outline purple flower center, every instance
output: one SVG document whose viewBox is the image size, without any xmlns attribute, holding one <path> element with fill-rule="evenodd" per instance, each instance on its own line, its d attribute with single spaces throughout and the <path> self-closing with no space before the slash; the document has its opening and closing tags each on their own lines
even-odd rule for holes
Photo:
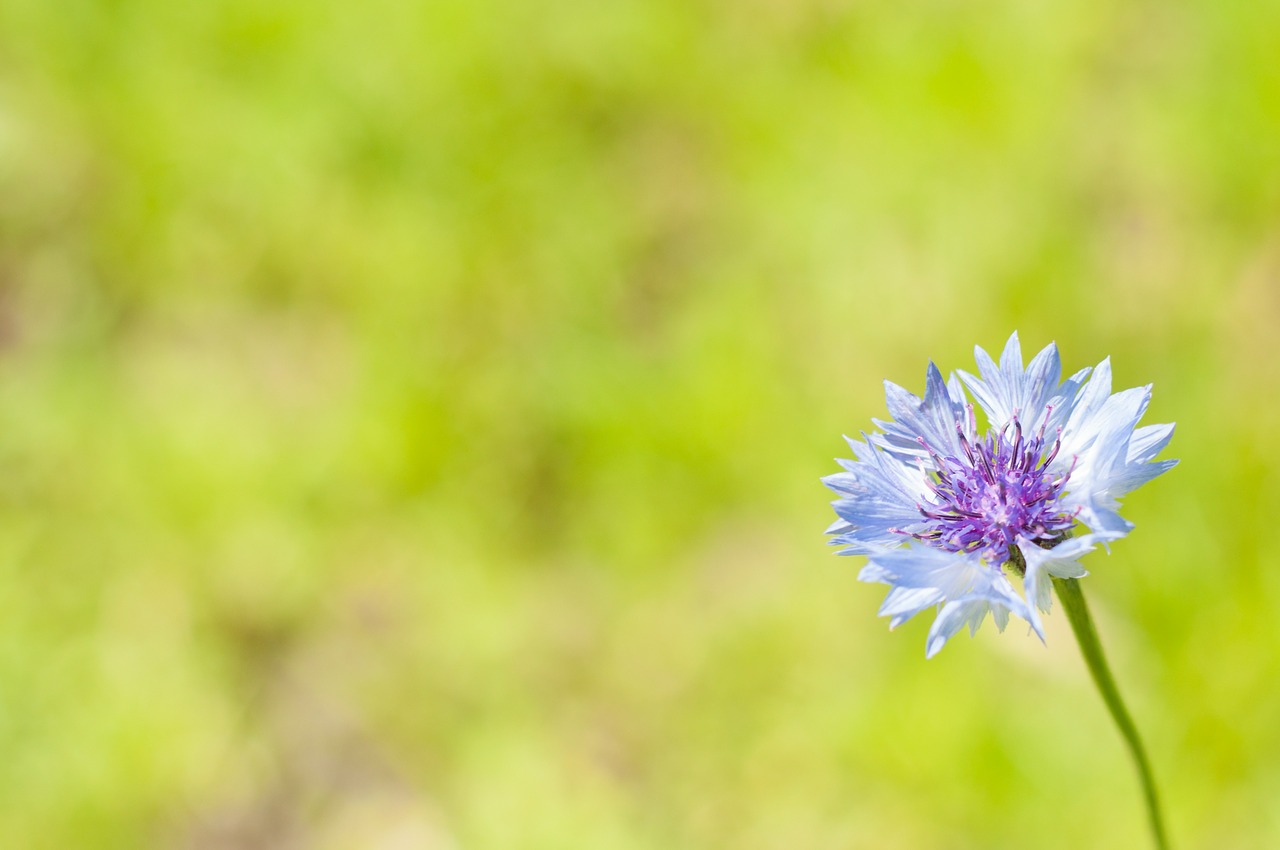
<svg viewBox="0 0 1280 850">
<path fill-rule="evenodd" d="M 1073 467 L 1057 478 L 1047 470 L 1060 449 L 1060 437 L 1046 450 L 1043 424 L 1033 436 L 1025 436 L 1016 415 L 1001 430 L 990 430 L 983 440 L 971 444 L 962 431 L 958 434 L 964 457 L 943 457 L 920 437 L 918 441 L 933 461 L 928 486 L 935 499 L 918 505 L 926 529 L 909 533 L 911 537 L 947 551 L 980 552 L 987 562 L 996 566 L 1011 558 L 1022 561 L 1012 548 L 1019 537 L 1048 543 L 1068 535 L 1076 519 L 1076 512 L 1065 510 L 1058 500 Z"/>
</svg>

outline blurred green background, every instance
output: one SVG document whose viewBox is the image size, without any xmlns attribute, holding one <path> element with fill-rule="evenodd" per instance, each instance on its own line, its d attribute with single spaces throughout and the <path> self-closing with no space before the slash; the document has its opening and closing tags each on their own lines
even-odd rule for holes
<svg viewBox="0 0 1280 850">
<path fill-rule="evenodd" d="M 1277 3 L 848 3 L 831 0 L 719 2 L 208 2 L 0 2 L 0 837 L 5 847 L 542 849 L 1145 847 L 1138 784 L 1059 612 L 1044 647 L 1021 626 L 955 639 L 936 660 L 923 659 L 927 615 L 891 634 L 874 613 L 884 593 L 823 546 L 831 496 L 817 481 L 883 407 L 882 378 L 921 390 L 926 362 L 971 369 L 973 344 L 997 349 L 1016 327 L 1028 355 L 1056 339 L 1070 371 L 1114 355 L 1118 387 L 1155 383 L 1148 423 L 1177 420 L 1177 470 L 1127 499 L 1135 534 L 1089 561 L 1088 592 L 1123 690 L 1149 742 L 1178 848 L 1280 847 L 1280 574 L 1275 553 L 1280 301 L 1280 13 Z"/>
</svg>

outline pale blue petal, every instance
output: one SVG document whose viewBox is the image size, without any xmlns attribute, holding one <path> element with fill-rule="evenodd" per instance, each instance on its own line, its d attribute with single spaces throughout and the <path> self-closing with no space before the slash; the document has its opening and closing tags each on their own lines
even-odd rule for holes
<svg viewBox="0 0 1280 850">
<path fill-rule="evenodd" d="M 1144 463 L 1150 461 L 1166 447 L 1172 436 L 1175 428 L 1174 424 L 1157 424 L 1143 427 L 1136 429 L 1130 442 L 1127 460 L 1131 463 Z"/>
<path fill-rule="evenodd" d="M 828 526 L 824 533 L 829 535 L 843 533 L 852 530 L 853 527 L 846 521 L 841 518 L 839 518 Z"/>
<path fill-rule="evenodd" d="M 1022 404 L 1021 414 L 1029 417 L 1037 412 L 1036 407 L 1042 407 L 1052 396 L 1056 395 L 1061 376 L 1061 362 L 1056 345 L 1051 343 L 1038 353 L 1028 366 L 1020 400 Z M 1028 419 L 1028 424 L 1036 424 L 1032 419 Z"/>
<path fill-rule="evenodd" d="M 946 600 L 941 591 L 933 588 L 916 588 L 894 587 L 888 593 L 878 612 L 878 616 L 891 616 L 890 629 L 895 628 L 926 608 L 933 607 Z"/>
<path fill-rule="evenodd" d="M 965 428 L 968 435 L 966 402 L 962 392 L 957 393 L 945 380 L 935 364 L 930 363 L 926 375 L 926 391 L 923 399 L 892 382 L 886 381 L 886 405 L 891 416 L 890 420 L 872 420 L 884 433 L 870 438 L 891 453 L 911 458 L 926 458 L 929 452 L 918 443 L 921 438 L 936 452 L 945 456 L 959 454 L 960 447 L 957 435 L 957 428 Z"/>
<path fill-rule="evenodd" d="M 1087 371 L 1076 373 L 1068 381 L 1060 383 L 1062 368 L 1056 344 L 1050 343 L 1035 356 L 1024 372 L 1019 342 L 1016 332 L 1009 338 L 998 367 L 980 347 L 974 350 L 980 374 L 976 377 L 963 371 L 959 373 L 963 382 L 986 413 L 991 427 L 1002 428 L 1016 414 L 1026 427 L 1037 428 L 1043 423 L 1047 429 L 1055 429 L 1065 421 L 1076 393 Z"/>
<path fill-rule="evenodd" d="M 1137 429 L 1137 424 L 1150 404 L 1151 386 L 1128 389 L 1108 396 L 1099 404 L 1092 380 L 1081 395 L 1089 398 L 1078 406 L 1063 437 L 1063 448 L 1054 464 L 1058 471 L 1071 470 L 1062 503 L 1078 510 L 1080 519 L 1095 531 L 1126 533 L 1133 525 L 1116 513 L 1121 497 L 1172 468 L 1177 461 L 1153 461 L 1154 456 L 1169 442 L 1174 427 L 1162 425 Z M 1107 382 L 1102 388 L 1109 389 L 1109 370 L 1100 365 L 1094 377 L 1106 371 Z"/>
<path fill-rule="evenodd" d="M 1003 609 L 1003 622 L 1007 624 L 1008 616 L 1008 609 L 1004 607 L 1003 599 L 999 601 L 980 597 L 971 597 L 950 601 L 943 605 L 929 632 L 926 643 L 926 658 L 930 658 L 937 654 L 951 637 L 967 625 L 971 635 L 975 634 L 989 612 Z"/>
<path fill-rule="evenodd" d="M 1026 596 L 1030 615 L 1029 621 L 1035 634 L 1044 642 L 1045 638 L 1040 615 L 1040 611 L 1048 612 L 1051 602 L 1051 583 L 1048 576 L 1041 571 L 1028 568 L 1023 580 L 1024 592 Z"/>
<path fill-rule="evenodd" d="M 1079 519 L 1093 531 L 1109 535 L 1118 538 L 1127 535 L 1134 527 L 1133 523 L 1125 519 L 1119 514 L 1114 505 L 1108 505 L 1098 501 L 1091 500 L 1074 506 L 1079 512 Z M 1070 500 L 1063 500 L 1070 505 Z"/>
<path fill-rule="evenodd" d="M 1093 421 L 1111 394 L 1111 370 L 1110 359 L 1106 358 L 1094 369 L 1091 377 L 1076 397 L 1061 436 L 1061 448 L 1057 461 L 1060 466 L 1069 465 L 1070 459 L 1084 452 L 1092 443 L 1098 431 Z"/>
<path fill-rule="evenodd" d="M 1015 330 L 1008 340 L 1001 356 L 1000 369 L 1007 375 L 1017 375 L 1022 373 L 1023 363 L 1018 334 Z"/>
<path fill-rule="evenodd" d="M 834 525 L 827 530 L 838 535 L 831 540 L 830 544 L 848 547 L 839 554 L 865 554 L 872 549 L 901 545 L 904 540 L 903 531 L 909 532 L 919 525 L 921 518 L 918 506 L 927 494 L 925 474 L 919 465 L 906 462 L 874 448 L 867 443 L 847 438 L 858 460 L 838 460 L 846 471 L 823 477 L 823 483 L 843 498 L 831 503 L 844 525 Z"/>
<path fill-rule="evenodd" d="M 949 639 L 969 622 L 971 630 L 975 630 L 974 622 L 980 623 L 989 609 L 989 604 L 981 600 L 950 601 L 942 608 L 930 629 L 926 643 L 926 658 L 931 658 L 938 653 Z"/>
<path fill-rule="evenodd" d="M 889 583 L 892 577 L 892 573 L 875 562 L 867 562 L 860 571 L 857 580 L 870 583 Z"/>
<path fill-rule="evenodd" d="M 1114 539 L 1116 535 L 1100 534 L 1085 534 L 1062 542 L 1052 549 L 1045 549 L 1022 537 L 1018 545 L 1027 566 L 1023 583 L 1033 629 L 1043 642 L 1044 636 L 1039 611 L 1049 613 L 1051 605 L 1051 577 L 1066 578 L 1081 578 L 1087 573 L 1077 560 L 1095 548 L 1098 543 Z"/>
<path fill-rule="evenodd" d="M 1002 631 L 1012 613 L 1029 620 L 1030 613 L 1025 603 L 999 568 L 987 564 L 973 554 L 950 552 L 925 546 L 912 546 L 869 554 L 869 563 L 858 577 L 863 580 L 887 583 L 893 586 L 881 609 L 881 615 L 892 616 L 891 627 L 899 624 L 925 608 L 943 602 L 942 612 L 932 628 L 927 646 L 927 655 L 933 655 L 955 631 L 967 623 L 974 632 L 989 612 Z"/>
<path fill-rule="evenodd" d="M 1045 405 L 1047 413 L 1041 418 L 1032 418 L 1028 420 L 1029 427 L 1037 429 L 1043 424 L 1046 434 L 1054 434 L 1060 428 L 1064 428 L 1073 410 L 1081 388 L 1085 380 L 1092 371 L 1092 367 L 1087 367 L 1072 375 L 1061 383 Z"/>
<path fill-rule="evenodd" d="M 1004 372 L 980 346 L 975 346 L 975 360 L 978 366 L 980 377 L 976 377 L 962 370 L 957 373 L 987 415 L 990 423 L 1002 424 L 1008 420 L 1012 409 L 1007 399 L 1012 398 L 1016 390 Z M 1018 345 L 1015 331 L 1006 347 L 1001 361 L 1010 359 L 1012 346 L 1016 351 Z M 1019 359 L 1017 373 L 1021 376 L 1020 350 L 1017 355 Z"/>
<path fill-rule="evenodd" d="M 1000 574 L 998 569 L 988 566 L 976 555 L 948 551 L 921 545 L 913 545 L 895 549 L 879 551 L 868 555 L 869 563 L 883 570 L 894 586 L 938 589 L 948 598 L 961 597 L 985 586 L 990 583 L 990 573 Z"/>
</svg>

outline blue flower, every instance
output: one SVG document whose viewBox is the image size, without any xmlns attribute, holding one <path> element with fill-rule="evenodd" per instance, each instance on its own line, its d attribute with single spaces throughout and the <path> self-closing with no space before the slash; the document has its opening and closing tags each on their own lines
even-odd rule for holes
<svg viewBox="0 0 1280 850">
<path fill-rule="evenodd" d="M 1126 535 L 1133 526 L 1118 513 L 1122 496 L 1173 467 L 1177 460 L 1154 460 L 1173 435 L 1173 424 L 1137 426 L 1150 401 L 1151 386 L 1111 392 L 1110 359 L 1063 379 L 1056 345 L 1048 345 L 1024 368 L 1017 333 L 1012 334 L 997 365 L 981 347 L 975 348 L 978 376 L 963 372 L 946 380 L 930 362 L 923 399 L 886 380 L 889 421 L 872 420 L 881 431 L 849 442 L 856 459 L 838 461 L 845 471 L 822 479 L 840 498 L 832 503 L 839 518 L 827 531 L 844 554 L 868 558 L 858 578 L 891 586 L 879 613 L 895 627 L 928 607 L 939 611 L 927 638 L 926 655 L 931 658 L 965 624 L 973 634 L 990 613 L 1001 631 L 1012 613 L 1024 618 L 1043 641 L 1040 611 L 1049 612 L 1051 577 L 1076 578 L 1086 574 L 1078 559 L 1096 547 Z M 966 387 L 985 415 L 987 428 L 981 433 Z M 1023 596 L 1009 579 L 1006 569 L 1023 577 Z"/>
</svg>

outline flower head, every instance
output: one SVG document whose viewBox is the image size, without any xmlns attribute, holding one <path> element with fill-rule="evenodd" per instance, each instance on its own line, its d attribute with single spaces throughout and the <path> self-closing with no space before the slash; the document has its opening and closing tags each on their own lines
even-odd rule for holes
<svg viewBox="0 0 1280 850">
<path fill-rule="evenodd" d="M 1012 334 L 997 365 L 981 347 L 975 349 L 979 375 L 962 372 L 946 380 L 930 362 L 923 399 L 886 381 L 889 421 L 873 420 L 881 431 L 849 442 L 856 459 L 838 461 L 845 470 L 822 480 L 841 497 L 832 503 L 839 518 L 828 530 L 842 554 L 868 557 L 859 579 L 891 585 L 879 614 L 890 617 L 891 628 L 933 605 L 940 609 L 927 640 L 926 654 L 931 657 L 966 623 L 975 632 L 989 612 L 1002 631 L 1012 613 L 1024 618 L 1043 640 L 1039 611 L 1049 611 L 1050 577 L 1073 578 L 1085 575 L 1077 560 L 1096 546 L 1126 535 L 1133 525 L 1118 514 L 1120 497 L 1177 464 L 1174 460 L 1154 460 L 1172 436 L 1173 424 L 1137 427 L 1150 399 L 1150 386 L 1111 393 L 1110 359 L 1063 379 L 1056 345 L 1048 345 L 1024 368 L 1017 333 Z M 986 430 L 981 433 L 966 388 L 986 416 Z M 1023 577 L 1024 598 L 1007 577 L 1005 568 Z"/>
</svg>

